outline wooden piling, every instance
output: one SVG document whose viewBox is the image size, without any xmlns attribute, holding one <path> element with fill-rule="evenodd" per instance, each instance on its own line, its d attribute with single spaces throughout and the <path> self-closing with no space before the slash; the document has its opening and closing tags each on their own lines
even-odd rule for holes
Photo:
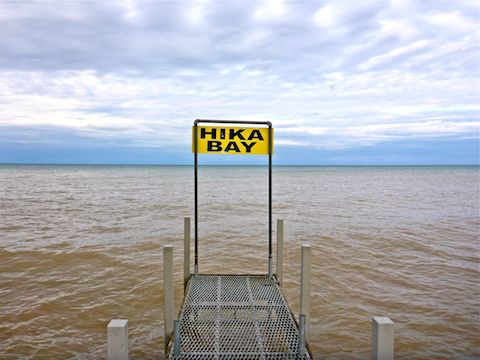
<svg viewBox="0 0 480 360">
<path fill-rule="evenodd" d="M 164 346 L 165 356 L 167 353 L 168 345 L 172 335 L 173 330 L 174 312 L 174 293 L 173 270 L 173 245 L 166 245 L 163 247 L 164 259 L 164 342 Z"/>
<path fill-rule="evenodd" d="M 108 360 L 128 360 L 128 320 L 124 319 L 114 319 L 109 322 L 107 329 L 107 356 Z"/>
<path fill-rule="evenodd" d="M 283 220 L 279 219 L 277 219 L 277 248 L 276 271 L 276 276 L 280 286 L 284 285 L 283 284 L 283 251 L 284 229 L 284 224 Z"/>
<path fill-rule="evenodd" d="M 301 252 L 301 280 L 300 303 L 300 309 L 299 320 L 301 315 L 305 315 L 305 340 L 308 344 L 309 340 L 310 313 L 311 293 L 310 285 L 311 279 L 311 249 L 310 245 L 303 244 Z"/>
</svg>

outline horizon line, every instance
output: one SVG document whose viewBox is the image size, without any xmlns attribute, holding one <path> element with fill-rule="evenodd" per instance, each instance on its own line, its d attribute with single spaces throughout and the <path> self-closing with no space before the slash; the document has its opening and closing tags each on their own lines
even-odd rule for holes
<svg viewBox="0 0 480 360">
<path fill-rule="evenodd" d="M 147 163 L 143 164 L 127 163 L 39 163 L 21 162 L 17 163 L 13 162 L 0 162 L 0 166 L 7 165 L 16 166 L 14 165 L 57 166 L 133 166 L 190 166 L 194 167 L 194 164 L 171 163 Z M 480 162 L 476 164 L 273 164 L 273 166 L 281 167 L 282 166 L 312 166 L 335 167 L 350 167 L 359 166 L 372 167 L 400 167 L 404 166 L 415 167 L 413 166 L 422 167 L 431 167 L 436 166 L 440 167 L 451 166 L 480 166 Z M 234 166 L 243 167 L 249 166 L 262 167 L 268 167 L 268 164 L 200 164 L 197 166 L 214 166 L 223 167 L 221 166 L 230 167 Z"/>
</svg>

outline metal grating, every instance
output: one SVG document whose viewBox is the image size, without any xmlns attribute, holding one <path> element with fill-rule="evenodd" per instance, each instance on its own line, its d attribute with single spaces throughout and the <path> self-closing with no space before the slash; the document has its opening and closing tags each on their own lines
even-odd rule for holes
<svg viewBox="0 0 480 360">
<path fill-rule="evenodd" d="M 310 359 L 308 352 L 300 357 L 298 346 L 298 329 L 288 305 L 283 297 L 275 280 L 263 275 L 192 275 L 187 286 L 187 292 L 180 316 L 180 351 L 175 357 L 172 350 L 168 359 L 260 359 L 264 360 L 277 359 Z"/>
</svg>

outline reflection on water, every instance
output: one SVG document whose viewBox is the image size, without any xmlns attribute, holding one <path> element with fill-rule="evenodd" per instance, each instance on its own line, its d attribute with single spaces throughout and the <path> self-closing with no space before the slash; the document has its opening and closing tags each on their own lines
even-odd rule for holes
<svg viewBox="0 0 480 360">
<path fill-rule="evenodd" d="M 311 348 L 316 358 L 369 359 L 371 316 L 384 315 L 394 319 L 396 337 L 395 350 L 398 359 L 439 358 L 480 358 L 479 327 L 479 186 L 478 167 L 275 167 L 274 172 L 274 219 L 283 218 L 285 222 L 284 292 L 295 314 L 298 309 L 300 244 L 312 244 L 312 295 Z M 113 318 L 129 318 L 131 358 L 162 358 L 163 335 L 162 292 L 162 245 L 175 245 L 176 287 L 176 306 L 180 306 L 182 295 L 182 274 L 183 218 L 193 214 L 193 170 L 189 167 L 0 166 L 0 357 L 8 359 L 49 358 L 105 358 L 106 324 Z M 262 167 L 201 167 L 200 173 L 199 204 L 200 271 L 210 273 L 266 273 L 268 236 L 267 171 Z"/>
</svg>

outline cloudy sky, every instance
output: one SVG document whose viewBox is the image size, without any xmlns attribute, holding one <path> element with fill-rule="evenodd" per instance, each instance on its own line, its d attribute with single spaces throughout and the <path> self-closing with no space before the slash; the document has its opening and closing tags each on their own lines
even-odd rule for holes
<svg viewBox="0 0 480 360">
<path fill-rule="evenodd" d="M 229 1 L 4 1 L 0 3 L 0 162 L 81 163 L 191 163 L 191 126 L 195 118 L 261 120 L 273 121 L 275 129 L 275 164 L 479 164 L 480 92 L 480 2 L 475 0 L 445 0 Z M 265 162 L 264 157 L 229 156 L 213 157 L 202 155 L 203 163 Z"/>
</svg>

